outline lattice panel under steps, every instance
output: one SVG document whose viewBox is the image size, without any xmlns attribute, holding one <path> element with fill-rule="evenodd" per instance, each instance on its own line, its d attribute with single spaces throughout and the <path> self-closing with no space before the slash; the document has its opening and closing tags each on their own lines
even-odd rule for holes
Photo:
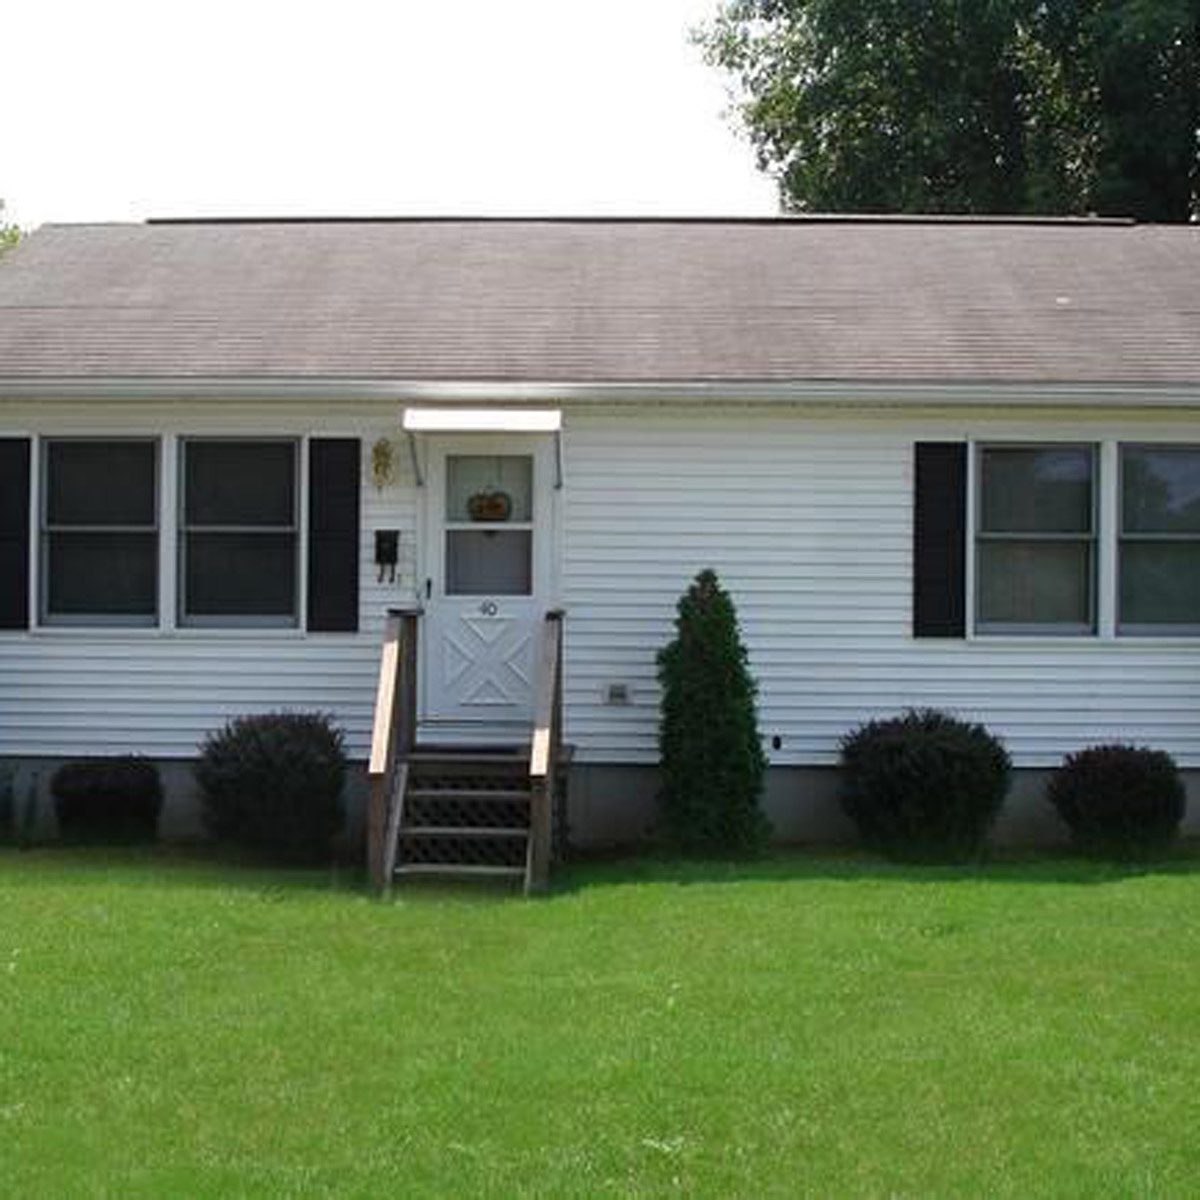
<svg viewBox="0 0 1200 1200">
<path fill-rule="evenodd" d="M 401 834 L 399 863 L 403 865 L 433 864 L 451 866 L 478 866 L 524 868 L 526 854 L 526 839 L 522 837 L 468 837 L 413 835 Z"/>
<path fill-rule="evenodd" d="M 410 791 L 405 804 L 405 827 L 420 826 L 449 826 L 527 828 L 529 820 L 529 805 L 527 799 L 482 798 L 478 795 L 466 796 L 449 791 L 440 794 Z"/>
</svg>

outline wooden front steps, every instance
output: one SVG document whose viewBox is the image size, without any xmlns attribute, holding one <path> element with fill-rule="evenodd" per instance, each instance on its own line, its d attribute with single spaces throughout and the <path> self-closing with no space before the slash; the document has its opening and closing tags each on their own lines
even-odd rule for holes
<svg viewBox="0 0 1200 1200">
<path fill-rule="evenodd" d="M 517 747 L 464 751 L 448 748 L 423 747 L 409 754 L 407 786 L 402 800 L 393 878 L 415 876 L 524 878 L 528 853 L 532 794 L 528 773 L 528 760 Z"/>
<path fill-rule="evenodd" d="M 368 771 L 367 864 L 372 886 L 387 895 L 394 881 L 409 876 L 520 878 L 527 894 L 547 887 L 553 851 L 564 842 L 565 781 L 569 752 L 562 739 L 562 618 L 559 609 L 546 612 L 539 637 L 533 716 L 528 742 L 523 745 L 472 748 L 428 745 L 417 741 L 417 648 L 421 611 L 391 609 L 385 626 Z"/>
</svg>

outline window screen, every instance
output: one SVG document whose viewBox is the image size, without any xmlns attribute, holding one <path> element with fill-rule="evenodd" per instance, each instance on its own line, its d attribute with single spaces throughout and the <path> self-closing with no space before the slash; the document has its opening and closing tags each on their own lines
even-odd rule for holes
<svg viewBox="0 0 1200 1200">
<path fill-rule="evenodd" d="M 297 557 L 298 549 L 296 445 L 293 441 L 192 440 L 183 443 L 180 551 L 181 621 L 194 624 L 294 624 L 297 619 Z"/>
<path fill-rule="evenodd" d="M 150 440 L 111 441 L 107 440 L 48 440 L 45 451 L 42 523 L 42 616 L 49 623 L 154 624 L 157 618 L 158 567 L 157 497 L 158 491 L 158 444 Z"/>
<path fill-rule="evenodd" d="M 976 539 L 976 627 L 984 631 L 1085 633 L 1094 630 L 1095 524 L 1095 454 L 1091 446 L 1057 446 L 1049 447 L 987 447 L 980 449 Z"/>
<path fill-rule="evenodd" d="M 1121 446 L 1121 527 L 1119 551 L 1119 583 L 1118 622 L 1123 631 L 1136 632 L 1200 630 L 1200 447 Z"/>
</svg>

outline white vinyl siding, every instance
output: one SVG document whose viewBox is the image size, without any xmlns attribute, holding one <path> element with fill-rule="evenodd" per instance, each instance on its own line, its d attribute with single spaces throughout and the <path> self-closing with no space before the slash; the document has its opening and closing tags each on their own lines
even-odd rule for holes
<svg viewBox="0 0 1200 1200">
<path fill-rule="evenodd" d="M 560 598 L 566 609 L 566 735 L 582 763 L 654 762 L 658 717 L 654 654 L 670 635 L 676 599 L 699 569 L 713 565 L 734 595 L 761 688 L 762 732 L 783 742 L 769 757 L 779 764 L 833 764 L 839 738 L 858 721 L 914 705 L 937 705 L 985 722 L 1006 738 L 1019 766 L 1050 765 L 1078 745 L 1117 738 L 1161 746 L 1187 766 L 1200 767 L 1200 638 L 1114 637 L 1103 611 L 1097 636 L 916 639 L 911 636 L 913 443 L 918 440 L 1122 443 L 1198 442 L 1195 415 L 1127 412 L 1061 416 L 1004 410 L 914 414 L 893 410 L 727 408 L 700 412 L 629 405 L 564 411 Z M 293 404 L 116 405 L 51 403 L 3 407 L 4 427 L 45 436 L 161 437 L 167 462 L 179 437 L 360 437 L 363 454 L 359 632 L 330 634 L 278 629 L 70 629 L 0 632 L 0 756 L 105 754 L 130 751 L 189 758 L 206 732 L 235 714 L 284 708 L 328 710 L 346 727 L 351 754 L 366 756 L 384 611 L 418 595 L 416 540 L 418 498 L 396 403 L 344 404 L 333 401 Z M 373 559 L 374 530 L 400 530 L 398 582 L 379 582 Z M 395 481 L 379 490 L 371 478 L 371 444 L 384 435 L 394 442 Z M 605 704 L 609 684 L 627 684 L 630 704 Z M 175 481 L 164 477 L 167 504 Z"/>
<path fill-rule="evenodd" d="M 615 409 L 605 414 L 572 413 L 567 427 L 563 599 L 567 610 L 566 733 L 583 762 L 650 762 L 656 758 L 657 703 L 655 652 L 671 635 L 676 599 L 700 568 L 714 566 L 735 598 L 760 691 L 761 728 L 773 763 L 833 764 L 840 738 L 857 722 L 912 706 L 938 706 L 986 723 L 1005 738 L 1019 766 L 1050 765 L 1084 743 L 1117 739 L 1151 743 L 1173 752 L 1184 765 L 1200 766 L 1200 647 L 1194 641 L 1040 636 L 918 640 L 911 636 L 913 443 L 920 440 L 1104 441 L 1186 437 L 1186 420 L 1055 421 L 1035 415 L 943 418 L 877 413 L 869 420 L 815 410 L 778 415 L 751 410 L 688 414 Z M 629 705 L 604 703 L 611 684 L 627 685 Z"/>
<path fill-rule="evenodd" d="M 301 629 L 192 629 L 171 627 L 169 608 L 161 629 L 46 629 L 28 633 L 0 631 L 0 755 L 81 756 L 134 752 L 167 758 L 193 756 L 203 735 L 232 716 L 286 708 L 328 710 L 346 727 L 350 753 L 364 758 L 368 746 L 384 612 L 388 606 L 410 603 L 415 595 L 414 571 L 416 494 L 395 406 L 342 406 L 332 402 L 320 405 L 274 406 L 195 405 L 185 420 L 170 406 L 135 405 L 106 408 L 102 419 L 96 406 L 42 405 L 5 422 L 42 436 L 140 436 L 166 433 L 168 443 L 193 436 L 301 439 L 306 436 L 353 436 L 362 439 L 362 515 L 360 537 L 360 632 L 307 634 Z M 399 565 L 395 583 L 377 581 L 372 533 L 377 527 L 400 530 Z M 371 446 L 379 436 L 395 441 L 395 481 L 380 490 L 371 482 Z"/>
</svg>

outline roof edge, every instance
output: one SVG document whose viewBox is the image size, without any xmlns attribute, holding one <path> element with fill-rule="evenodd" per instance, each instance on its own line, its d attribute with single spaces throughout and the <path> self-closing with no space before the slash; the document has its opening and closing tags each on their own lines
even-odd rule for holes
<svg viewBox="0 0 1200 1200">
<path fill-rule="evenodd" d="M 478 404 L 630 403 L 845 404 L 916 407 L 1001 404 L 1022 407 L 1200 407 L 1200 381 L 1173 384 L 1135 383 L 962 382 L 954 383 L 914 380 L 890 382 L 821 380 L 777 382 L 665 381 L 642 382 L 423 380 L 362 378 L 162 377 L 89 378 L 79 377 L 0 377 L 0 403 L 35 400 L 41 402 L 82 400 L 153 401 L 189 400 L 295 402 L 313 401 Z"/>
<path fill-rule="evenodd" d="M 1139 223 L 1131 216 L 1007 214 L 830 213 L 722 214 L 611 214 L 552 215 L 512 214 L 315 215 L 150 217 L 143 224 L 154 226 L 299 225 L 378 224 L 545 224 L 568 225 L 733 225 L 884 224 L 1068 226 L 1132 226 Z"/>
</svg>

